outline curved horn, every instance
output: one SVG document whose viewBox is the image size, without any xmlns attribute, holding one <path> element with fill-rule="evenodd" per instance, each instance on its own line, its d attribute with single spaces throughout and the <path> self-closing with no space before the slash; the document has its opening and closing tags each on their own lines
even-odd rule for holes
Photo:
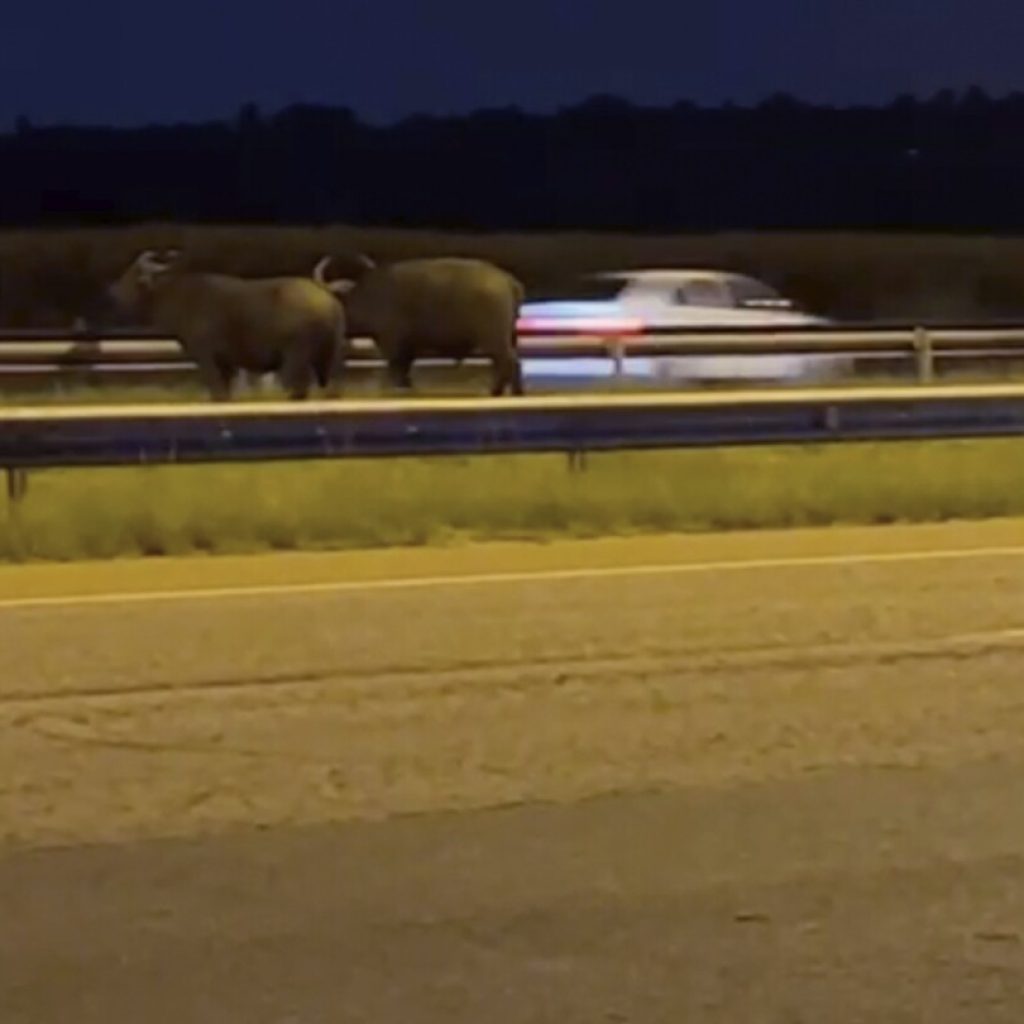
<svg viewBox="0 0 1024 1024">
<path fill-rule="evenodd" d="M 332 259 L 330 255 L 321 258 L 314 268 L 313 275 L 315 281 L 338 297 L 348 294 L 354 286 L 354 281 L 349 279 L 342 279 L 328 280 L 326 276 L 326 270 Z"/>
<path fill-rule="evenodd" d="M 139 269 L 147 273 L 158 273 L 168 269 L 169 263 L 155 250 L 146 250 L 139 254 L 136 261 Z"/>
<path fill-rule="evenodd" d="M 159 253 L 154 250 L 148 250 L 141 253 L 137 258 L 135 264 L 138 283 L 145 288 L 151 288 L 155 286 L 156 282 L 173 268 L 175 261 L 175 257 Z"/>
<path fill-rule="evenodd" d="M 330 255 L 325 255 L 319 260 L 314 269 L 313 273 L 313 277 L 316 282 L 328 288 L 330 285 L 326 278 L 326 271 L 332 259 Z"/>
<path fill-rule="evenodd" d="M 355 253 L 355 261 L 362 271 L 369 271 L 375 269 L 376 265 L 375 261 L 367 255 L 361 252 Z"/>
</svg>

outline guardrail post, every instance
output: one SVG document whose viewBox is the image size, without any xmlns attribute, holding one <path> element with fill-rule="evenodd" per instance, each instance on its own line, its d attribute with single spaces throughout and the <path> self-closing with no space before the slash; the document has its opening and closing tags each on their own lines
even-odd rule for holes
<svg viewBox="0 0 1024 1024">
<path fill-rule="evenodd" d="M 568 451 L 567 455 L 569 472 L 572 473 L 584 472 L 587 467 L 587 451 L 578 449 L 573 449 Z"/>
<path fill-rule="evenodd" d="M 919 383 L 930 383 L 934 377 L 934 354 L 930 332 L 925 327 L 917 327 L 914 333 L 914 346 L 917 368 L 917 378 Z"/>
<path fill-rule="evenodd" d="M 28 471 L 22 467 L 7 466 L 5 470 L 7 493 L 8 500 L 12 509 L 16 509 L 27 494 L 28 482 Z"/>
<path fill-rule="evenodd" d="M 624 342 L 622 338 L 615 337 L 608 340 L 608 350 L 613 363 L 613 375 L 616 380 L 620 380 L 623 374 L 624 364 Z"/>
</svg>

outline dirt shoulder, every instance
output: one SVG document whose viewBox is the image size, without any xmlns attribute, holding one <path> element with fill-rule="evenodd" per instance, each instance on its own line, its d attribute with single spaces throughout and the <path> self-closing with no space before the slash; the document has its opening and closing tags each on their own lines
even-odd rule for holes
<svg viewBox="0 0 1024 1024">
<path fill-rule="evenodd" d="M 471 585 L 249 591 L 192 599 L 6 606 L 0 613 L 0 833 L 8 843 L 30 845 L 213 833 L 238 827 L 301 825 L 542 801 L 570 802 L 603 794 L 783 779 L 842 765 L 949 766 L 981 758 L 1013 762 L 1024 750 L 1018 676 L 1024 635 L 1024 577 L 1020 560 L 994 544 L 1010 542 L 1019 525 L 809 534 L 798 559 L 778 560 L 793 535 L 748 538 L 664 539 L 647 546 L 612 542 L 565 546 L 562 566 L 629 557 L 703 557 L 699 571 L 482 577 Z M 848 558 L 858 549 L 929 550 L 941 537 L 948 551 L 988 545 L 984 554 L 904 560 Z M 338 565 L 397 571 L 400 552 Z M 720 571 L 708 557 L 744 555 L 744 567 Z M 808 560 L 807 552 L 827 550 L 843 556 Z M 468 558 L 496 558 L 493 549 L 476 549 Z"/>
</svg>

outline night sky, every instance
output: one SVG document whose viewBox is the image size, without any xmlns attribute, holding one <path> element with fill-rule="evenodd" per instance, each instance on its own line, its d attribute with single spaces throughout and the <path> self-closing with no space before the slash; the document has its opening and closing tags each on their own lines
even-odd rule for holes
<svg viewBox="0 0 1024 1024">
<path fill-rule="evenodd" d="M 225 117 L 251 99 L 270 112 L 295 101 L 349 105 L 368 120 L 387 121 L 415 111 L 446 113 L 509 103 L 543 111 L 602 91 L 645 102 L 755 100 L 778 90 L 822 101 L 886 101 L 902 91 L 926 95 L 946 86 L 962 88 L 975 83 L 998 95 L 1024 86 L 1024 3 L 1018 0 L 619 0 L 225 0 L 175 0 L 171 3 L 106 0 L 10 1 L 0 22 L 0 125 L 7 126 L 21 113 L 39 125 L 60 122 L 121 124 Z"/>
</svg>

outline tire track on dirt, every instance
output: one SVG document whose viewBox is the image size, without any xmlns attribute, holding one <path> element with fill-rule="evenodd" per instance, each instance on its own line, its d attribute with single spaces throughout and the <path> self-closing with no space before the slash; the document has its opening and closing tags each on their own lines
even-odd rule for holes
<svg viewBox="0 0 1024 1024">
<path fill-rule="evenodd" d="M 171 680 L 148 683 L 133 687 L 96 687 L 45 693 L 26 690 L 0 694 L 0 713 L 38 707 L 146 700 L 167 697 L 215 696 L 249 692 L 297 691 L 328 683 L 342 695 L 356 696 L 354 689 L 387 681 L 388 691 L 359 694 L 360 699 L 384 701 L 411 697 L 425 688 L 440 695 L 461 684 L 488 682 L 510 672 L 547 671 L 562 674 L 600 675 L 620 668 L 633 673 L 668 669 L 683 676 L 723 673 L 750 669 L 783 670 L 797 667 L 838 668 L 857 662 L 917 661 L 951 657 L 971 657 L 980 653 L 1009 651 L 1024 646 L 1024 628 L 988 632 L 957 634 L 910 641 L 863 642 L 840 644 L 755 644 L 742 649 L 713 647 L 698 650 L 687 645 L 646 652 L 642 655 L 531 658 L 510 662 L 508 658 L 483 660 L 441 669 L 431 665 L 418 668 L 399 666 L 353 671 L 341 666 L 306 671 L 176 682 Z"/>
<path fill-rule="evenodd" d="M 287 695 L 290 710 L 347 703 L 363 716 L 378 714 L 392 705 L 408 715 L 427 705 L 467 694 L 482 702 L 537 695 L 570 686 L 600 700 L 638 690 L 670 707 L 696 696 L 685 683 L 737 673 L 772 674 L 955 660 L 967 660 L 1014 651 L 1024 644 L 1024 631 L 1002 631 L 990 634 L 968 634 L 904 643 L 788 645 L 737 652 L 725 651 L 679 663 L 685 652 L 676 651 L 660 656 L 608 658 L 538 659 L 516 663 L 488 663 L 441 672 L 435 670 L 363 673 L 348 677 L 328 671 L 290 677 L 272 676 L 265 679 L 213 680 L 184 686 L 152 685 L 133 691 L 118 690 L 30 697 L 0 701 L 0 720 L 7 719 L 6 726 L 58 743 L 162 754 L 169 753 L 266 761 L 330 768 L 334 759 L 224 743 L 221 734 L 213 741 L 152 740 L 124 733 L 126 722 L 151 705 L 167 712 L 170 701 L 182 706 L 197 698 L 232 701 L 240 692 L 270 698 Z M 240 710 L 230 702 L 224 711 Z M 272 710 L 272 698 L 261 705 Z"/>
</svg>

